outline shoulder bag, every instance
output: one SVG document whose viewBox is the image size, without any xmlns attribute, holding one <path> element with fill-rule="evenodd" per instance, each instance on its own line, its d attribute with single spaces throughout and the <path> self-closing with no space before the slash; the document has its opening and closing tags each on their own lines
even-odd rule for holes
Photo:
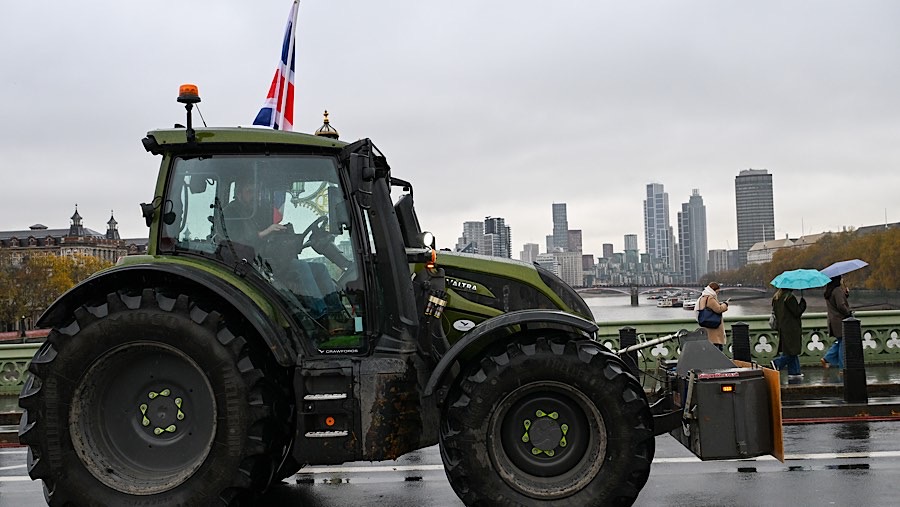
<svg viewBox="0 0 900 507">
<path fill-rule="evenodd" d="M 709 308 L 704 303 L 704 308 L 698 311 L 698 323 L 701 327 L 708 328 L 718 328 L 722 320 L 721 314 L 715 312 Z"/>
</svg>

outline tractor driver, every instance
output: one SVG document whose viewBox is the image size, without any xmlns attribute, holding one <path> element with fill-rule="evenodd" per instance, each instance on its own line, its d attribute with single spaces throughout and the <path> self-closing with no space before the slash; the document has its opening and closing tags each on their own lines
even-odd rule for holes
<svg viewBox="0 0 900 507">
<path fill-rule="evenodd" d="M 225 217 L 230 219 L 227 232 L 230 239 L 252 246 L 258 245 L 274 232 L 284 231 L 287 227 L 278 223 L 273 223 L 272 211 L 267 213 L 264 209 L 257 209 L 258 195 L 256 183 L 250 178 L 246 178 L 235 181 L 234 200 L 227 205 L 224 210 Z"/>
<path fill-rule="evenodd" d="M 273 223 L 275 215 L 273 207 L 264 203 L 260 191 L 251 177 L 235 181 L 234 199 L 224 208 L 223 212 L 227 226 L 226 233 L 229 239 L 254 248 L 261 263 L 271 267 L 273 276 L 287 287 L 304 305 L 312 318 L 318 321 L 325 321 L 331 315 L 345 313 L 339 297 L 336 286 L 322 266 L 314 266 L 297 258 L 298 252 L 291 248 L 292 231 L 285 224 Z M 329 286 L 328 281 L 333 288 L 326 293 L 322 286 Z"/>
</svg>

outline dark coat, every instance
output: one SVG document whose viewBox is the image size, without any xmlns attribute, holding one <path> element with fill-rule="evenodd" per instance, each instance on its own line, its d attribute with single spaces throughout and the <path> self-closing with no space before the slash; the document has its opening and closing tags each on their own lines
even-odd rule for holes
<svg viewBox="0 0 900 507">
<path fill-rule="evenodd" d="M 261 244 L 259 232 L 272 224 L 272 216 L 255 209 L 253 205 L 235 199 L 225 207 L 223 212 L 228 239 L 246 245 L 258 248 Z"/>
<path fill-rule="evenodd" d="M 801 298 L 798 303 L 792 292 L 786 291 L 782 291 L 781 295 L 773 300 L 773 308 L 776 317 L 779 337 L 780 341 L 780 348 L 785 355 L 799 355 L 802 350 L 802 330 L 801 315 L 805 310 L 807 305 L 805 299 Z"/>
<path fill-rule="evenodd" d="M 841 287 L 836 287 L 831 292 L 831 296 L 826 298 L 827 308 L 828 331 L 830 336 L 835 337 L 842 337 L 843 333 L 842 320 L 851 316 L 851 311 L 845 290 Z"/>
</svg>

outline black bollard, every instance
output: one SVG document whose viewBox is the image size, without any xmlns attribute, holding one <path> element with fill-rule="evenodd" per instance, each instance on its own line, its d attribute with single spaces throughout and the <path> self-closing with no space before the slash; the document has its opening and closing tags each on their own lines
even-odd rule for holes
<svg viewBox="0 0 900 507">
<path fill-rule="evenodd" d="M 636 329 L 631 327 L 624 327 L 619 329 L 620 349 L 624 349 L 637 343 L 636 334 Z M 635 376 L 639 376 L 639 370 L 637 364 L 637 351 L 631 351 L 620 356 Z"/>
<path fill-rule="evenodd" d="M 631 306 L 639 306 L 639 297 L 638 288 L 637 286 L 633 286 L 631 287 L 630 298 Z"/>
<path fill-rule="evenodd" d="M 852 316 L 842 320 L 844 363 L 843 375 L 844 387 L 844 400 L 848 403 L 868 404 L 865 364 L 863 353 L 860 321 Z"/>
<path fill-rule="evenodd" d="M 731 325 L 732 337 L 732 349 L 733 359 L 747 362 L 751 362 L 752 359 L 750 341 L 749 325 L 744 322 L 737 322 Z"/>
</svg>

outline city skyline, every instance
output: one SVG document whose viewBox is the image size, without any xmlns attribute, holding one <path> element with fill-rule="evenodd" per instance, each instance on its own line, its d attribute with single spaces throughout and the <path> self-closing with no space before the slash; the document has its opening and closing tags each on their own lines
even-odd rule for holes
<svg viewBox="0 0 900 507">
<path fill-rule="evenodd" d="M 708 272 L 739 267 L 747 263 L 747 250 L 755 244 L 772 240 L 774 211 L 772 175 L 765 169 L 744 169 L 735 176 L 735 207 L 738 217 L 736 228 L 743 239 L 760 237 L 760 241 L 750 241 L 741 249 L 709 249 L 708 243 L 707 215 L 703 198 L 698 189 L 692 189 L 687 202 L 682 202 L 680 210 L 676 207 L 676 227 L 671 226 L 669 196 L 662 183 L 649 183 L 645 185 L 646 197 L 643 201 L 644 223 L 644 251 L 638 247 L 638 234 L 624 234 L 621 250 L 616 250 L 615 244 L 603 242 L 598 249 L 585 249 L 582 243 L 583 231 L 579 229 L 567 229 L 567 202 L 553 202 L 551 206 L 553 232 L 545 236 L 545 250 L 541 252 L 539 244 L 524 242 L 518 258 L 532 263 L 537 253 L 577 252 L 586 256 L 610 259 L 616 253 L 632 255 L 634 263 L 639 253 L 648 254 L 663 265 L 670 274 L 680 276 L 690 281 L 697 280 Z M 456 251 L 471 252 L 475 250 L 464 247 L 471 226 L 478 227 L 477 237 L 482 239 L 485 229 L 480 222 L 463 222 L 463 235 L 457 242 Z M 820 235 L 829 231 L 786 237 L 795 239 Z M 486 217 L 485 226 L 492 217 Z"/>
<path fill-rule="evenodd" d="M 583 231 L 583 250 L 598 253 L 606 242 L 621 250 L 623 234 L 643 234 L 640 200 L 646 181 L 660 181 L 678 203 L 697 187 L 708 209 L 709 249 L 737 249 L 733 175 L 746 168 L 765 168 L 775 175 L 775 238 L 900 221 L 900 204 L 894 194 L 899 185 L 900 79 L 895 63 L 900 55 L 900 4 L 881 1 L 789 3 L 762 0 L 751 5 L 691 0 L 676 3 L 566 2 L 557 6 L 524 0 L 511 9 L 504 5 L 465 0 L 443 5 L 398 0 L 389 4 L 305 2 L 300 6 L 297 37 L 295 131 L 312 132 L 321 125 L 324 109 L 346 142 L 370 137 L 391 163 L 393 174 L 414 184 L 419 222 L 436 236 L 438 246 L 452 248 L 467 217 L 502 216 L 515 226 L 514 251 L 526 242 L 542 245 L 553 224 L 545 210 L 554 202 L 567 202 L 569 225 Z M 184 108 L 174 101 L 180 83 L 198 84 L 203 117 L 210 126 L 250 126 L 267 92 L 277 58 L 288 1 L 250 3 L 234 0 L 160 1 L 149 11 L 134 3 L 99 0 L 83 4 L 61 3 L 48 11 L 36 2 L 15 2 L 5 6 L 0 42 L 17 49 L 1 56 L 7 78 L 0 85 L 9 122 L 0 127 L 0 153 L 4 153 L 5 197 L 0 206 L 0 230 L 22 230 L 35 223 L 62 227 L 76 202 L 85 217 L 105 217 L 113 209 L 123 238 L 148 235 L 137 204 L 153 200 L 159 159 L 146 153 L 139 142 L 148 130 L 184 123 Z M 345 55 L 357 54 L 361 47 L 370 55 L 348 70 Z M 51 54 L 50 77 L 40 69 Z M 140 60 L 123 74 L 121 62 Z M 843 203 L 832 210 L 824 202 Z"/>
</svg>

